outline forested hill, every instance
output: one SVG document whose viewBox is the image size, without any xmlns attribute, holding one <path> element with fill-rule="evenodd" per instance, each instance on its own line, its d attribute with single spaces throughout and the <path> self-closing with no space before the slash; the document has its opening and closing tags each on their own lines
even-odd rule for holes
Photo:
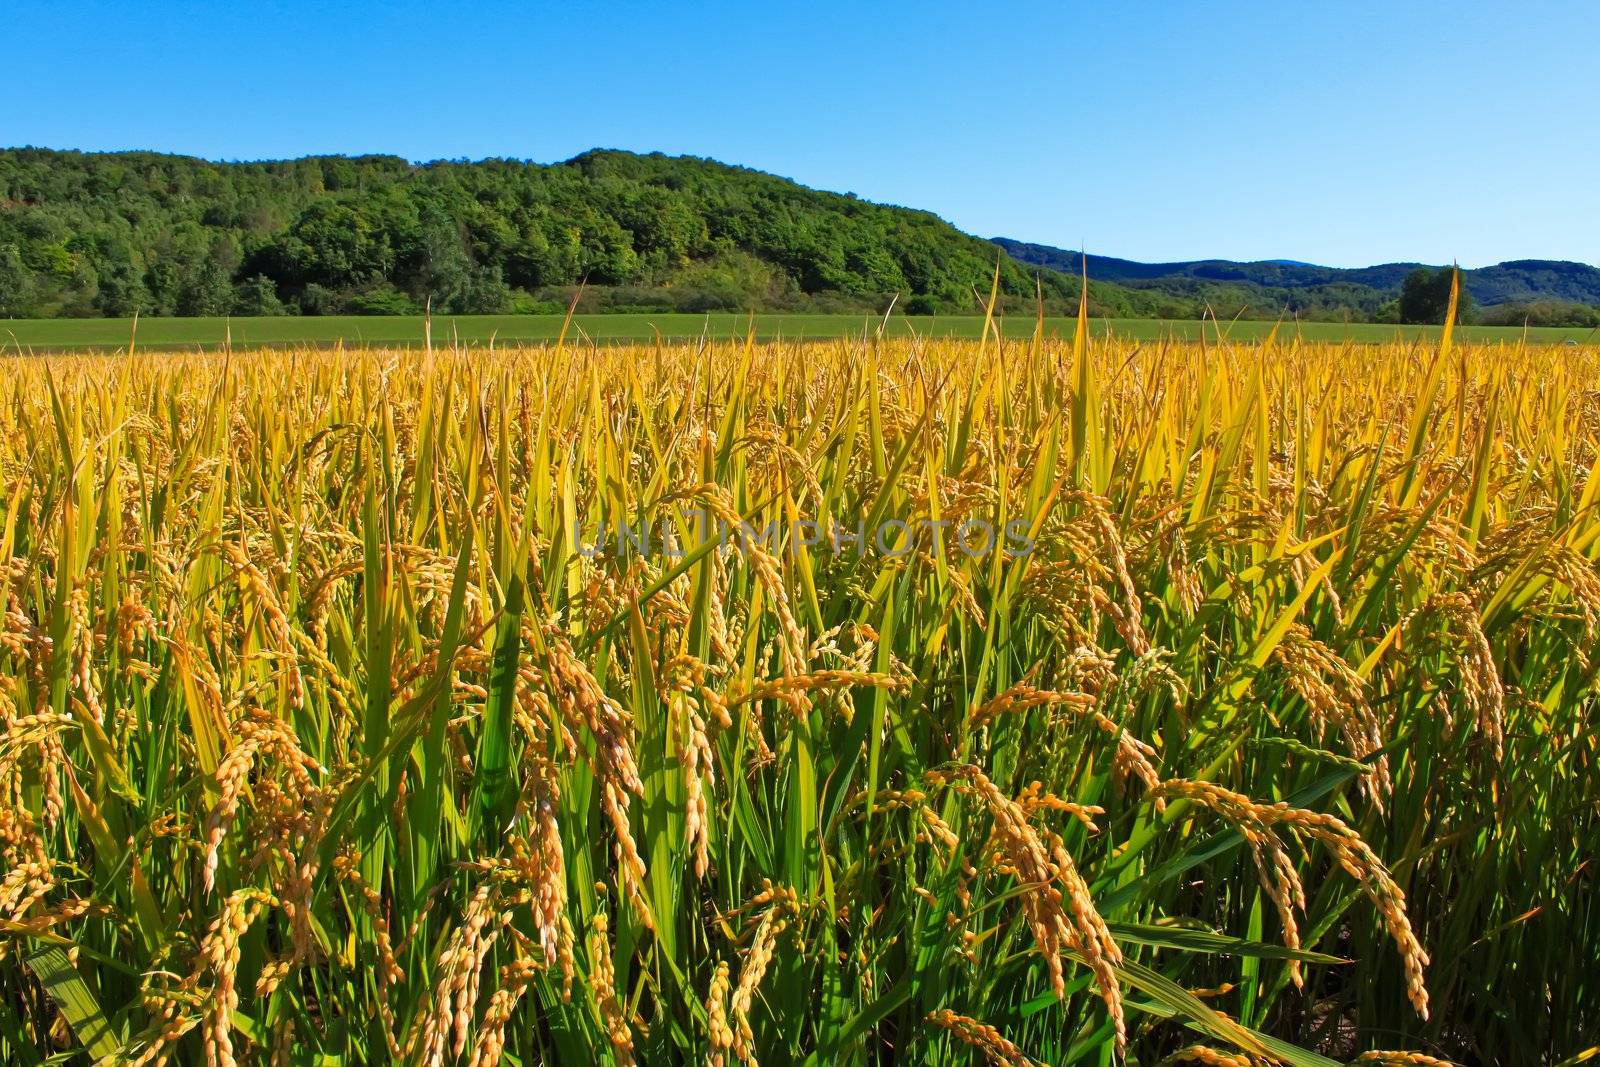
<svg viewBox="0 0 1600 1067">
<path fill-rule="evenodd" d="M 1397 310 L 1398 298 L 1406 277 L 1425 265 L 1417 263 L 1392 263 L 1360 268 L 1334 268 L 1284 260 L 1246 262 L 1210 260 L 1152 263 L 1089 255 L 1086 264 L 1091 277 L 1139 289 L 1149 294 L 1205 301 L 1221 314 L 1243 307 L 1288 309 L 1309 317 L 1334 317 L 1344 308 L 1354 317 L 1379 318 Z M 1592 325 L 1600 319 L 1593 306 L 1600 305 L 1600 268 L 1571 261 L 1517 260 L 1462 272 L 1463 281 L 1474 302 L 1482 307 L 1479 318 L 1516 324 L 1525 318 L 1553 325 Z M 1078 271 L 1079 252 L 1005 238 L 994 238 L 994 243 L 1018 261 L 1056 270 Z"/>
<path fill-rule="evenodd" d="M 1052 313 L 1076 308 L 1078 256 L 1053 247 L 969 236 L 930 213 L 812 189 L 769 174 L 697 158 L 596 150 L 551 166 L 508 160 L 414 164 L 392 156 L 316 157 L 277 162 L 223 163 L 151 152 L 96 154 L 25 148 L 0 151 L 0 317 L 415 313 L 428 304 L 446 314 L 563 311 L 583 282 L 582 311 L 883 311 L 970 313 L 981 310 L 998 257 L 1005 309 L 1031 315 L 1038 290 Z M 1285 261 L 1149 264 L 1090 256 L 1090 303 L 1095 314 L 1154 318 L 1271 317 L 1399 321 L 1402 284 L 1416 263 L 1343 270 Z M 1600 270 L 1572 262 L 1518 261 L 1466 273 L 1479 320 L 1570 325 L 1600 324 Z"/>
<path fill-rule="evenodd" d="M 973 312 L 976 289 L 986 297 L 998 255 L 1010 304 L 1033 309 L 1037 281 L 1055 312 L 1076 305 L 1077 279 L 1013 262 L 988 242 L 960 232 L 932 214 L 813 190 L 771 175 L 696 158 L 593 151 L 553 166 L 501 160 L 415 164 L 393 157 L 323 157 L 281 162 L 223 163 L 152 153 L 91 154 L 26 148 L 0 151 L 0 317 L 265 314 L 416 312 L 428 301 L 442 312 L 485 313 L 562 310 L 583 280 L 585 310 L 883 310 L 897 294 L 901 311 Z M 1156 299 L 1116 286 L 1090 283 L 1096 311 L 1124 315 L 1154 314 Z"/>
</svg>

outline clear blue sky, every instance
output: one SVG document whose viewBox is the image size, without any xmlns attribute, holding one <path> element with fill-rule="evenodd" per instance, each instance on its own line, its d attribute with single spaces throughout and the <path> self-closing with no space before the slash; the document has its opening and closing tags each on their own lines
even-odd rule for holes
<svg viewBox="0 0 1600 1067">
<path fill-rule="evenodd" d="M 1584 3 L 1353 3 L 885 4 L 412 3 L 89 3 L 7 0 L 0 143 L 101 150 L 147 148 L 230 160 L 381 151 L 415 159 L 502 156 L 555 162 L 594 146 L 702 155 L 772 171 L 814 186 L 930 209 L 974 234 L 1011 236 L 1137 259 L 1288 257 L 1345 266 L 1406 259 L 1479 265 L 1516 257 L 1600 261 L 1600 5 Z"/>
</svg>

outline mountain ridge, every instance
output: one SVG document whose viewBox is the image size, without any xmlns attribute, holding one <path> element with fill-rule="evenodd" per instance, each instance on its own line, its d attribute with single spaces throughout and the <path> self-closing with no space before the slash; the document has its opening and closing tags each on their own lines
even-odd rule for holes
<svg viewBox="0 0 1600 1067">
<path fill-rule="evenodd" d="M 1421 267 L 1436 269 L 1449 265 L 1399 261 L 1355 268 L 1336 268 L 1289 260 L 1240 261 L 1220 259 L 1184 260 L 1152 263 L 1091 254 L 1087 257 L 1090 277 L 1140 287 L 1152 282 L 1175 280 L 1243 284 L 1266 288 L 1309 289 L 1340 284 L 1367 287 L 1389 296 L 1397 295 L 1405 275 Z M 1517 259 L 1462 271 L 1464 284 L 1477 302 L 1485 307 L 1540 300 L 1558 300 L 1591 305 L 1600 303 L 1600 268 L 1572 260 Z M 1055 270 L 1078 270 L 1079 252 L 997 236 L 990 240 L 1014 259 Z"/>
<path fill-rule="evenodd" d="M 0 318 L 309 314 L 516 313 L 579 311 L 749 311 L 981 314 L 997 271 L 1001 312 L 1067 314 L 1078 307 L 1078 254 L 1046 245 L 969 235 L 933 212 L 813 188 L 756 169 L 699 157 L 594 149 L 550 165 L 511 159 L 414 163 L 394 155 L 311 156 L 293 160 L 226 162 L 152 152 L 93 153 L 22 147 L 0 150 Z M 1194 260 L 1160 264 L 1091 255 L 1088 299 L 1092 315 L 1189 320 L 1205 315 L 1397 322 L 1395 294 L 1413 263 L 1343 270 L 1287 260 Z M 1467 272 L 1468 291 L 1508 319 L 1600 315 L 1600 268 L 1551 260 L 1519 260 Z"/>
</svg>

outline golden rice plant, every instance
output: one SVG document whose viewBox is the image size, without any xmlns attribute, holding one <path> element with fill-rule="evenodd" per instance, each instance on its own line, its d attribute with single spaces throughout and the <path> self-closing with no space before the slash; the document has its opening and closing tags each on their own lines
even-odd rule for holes
<svg viewBox="0 0 1600 1067">
<path fill-rule="evenodd" d="M 1187 343 L 999 337 L 976 342 L 927 339 L 448 350 L 274 351 L 9 359 L 0 386 L 0 1056 L 6 1063 L 1080 1063 L 1576 1062 L 1600 1034 L 1600 780 L 1594 712 L 1600 631 L 1600 350 L 1568 347 Z"/>
</svg>

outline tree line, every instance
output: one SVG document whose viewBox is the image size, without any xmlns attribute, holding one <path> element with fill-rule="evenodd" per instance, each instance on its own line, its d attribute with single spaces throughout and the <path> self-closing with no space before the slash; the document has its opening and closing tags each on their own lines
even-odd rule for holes
<svg viewBox="0 0 1600 1067">
<path fill-rule="evenodd" d="M 959 232 L 933 214 L 812 190 L 775 176 L 695 158 L 594 151 L 552 166 L 508 160 L 414 164 L 395 157 L 314 157 L 282 162 L 222 163 L 155 153 L 92 154 L 27 148 L 0 151 L 0 317 L 360 313 L 512 313 L 563 310 L 581 286 L 585 310 L 882 310 L 891 303 L 910 313 L 968 312 L 987 296 L 998 253 L 992 245 Z M 1076 308 L 1077 279 L 1000 257 L 1000 287 L 1006 305 L 1031 311 L 1039 294 L 1054 313 Z M 1156 299 L 1115 286 L 1090 283 L 1096 312 L 1122 316 L 1154 314 Z"/>
<path fill-rule="evenodd" d="M 364 314 L 557 312 L 576 298 L 584 311 L 896 311 L 921 314 L 981 312 L 998 258 L 1002 310 L 1032 314 L 1041 296 L 1050 314 L 1076 310 L 1078 255 L 1044 246 L 1016 246 L 1047 257 L 1025 263 L 925 212 L 814 190 L 772 175 L 702 159 L 596 150 L 551 166 L 510 160 L 413 162 L 390 156 L 310 157 L 291 161 L 227 163 L 145 152 L 99 154 L 25 148 L 0 151 L 0 317 L 186 316 Z M 1318 285 L 1276 285 L 1244 277 L 1166 277 L 1089 283 L 1095 315 L 1176 319 L 1293 316 L 1314 320 L 1440 322 L 1448 294 L 1448 271 L 1414 270 L 1397 289 L 1334 279 Z M 1600 310 L 1567 300 L 1537 298 L 1482 309 L 1477 321 L 1537 325 L 1597 325 Z"/>
</svg>

